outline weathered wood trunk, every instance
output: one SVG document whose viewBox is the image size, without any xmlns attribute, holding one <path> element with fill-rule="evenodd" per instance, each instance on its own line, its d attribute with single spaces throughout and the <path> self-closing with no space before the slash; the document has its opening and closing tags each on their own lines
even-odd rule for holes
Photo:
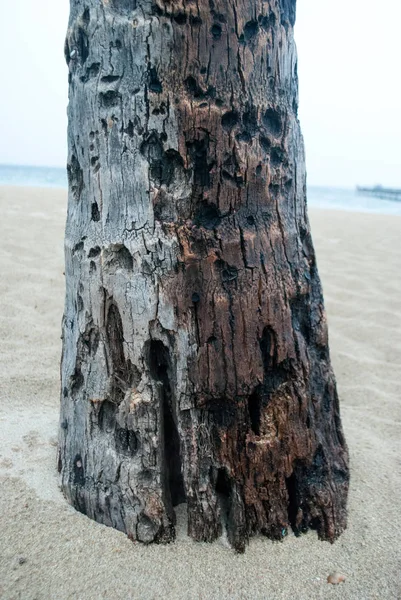
<svg viewBox="0 0 401 600">
<path fill-rule="evenodd" d="M 322 539 L 334 540 L 345 527 L 348 480 L 348 456 L 341 426 L 335 380 L 330 364 L 326 319 L 307 215 L 303 143 L 297 118 L 297 59 L 293 36 L 296 0 L 173 0 L 72 0 L 66 48 L 70 85 L 69 124 L 69 199 L 65 249 L 67 286 L 63 334 L 62 383 L 59 460 L 63 492 L 73 505 L 93 519 L 119 529 L 144 542 L 174 540 L 174 505 L 187 501 L 189 535 L 198 540 L 214 541 L 225 527 L 231 544 L 240 552 L 251 535 L 260 532 L 273 539 L 282 539 L 290 525 L 296 533 L 315 527 Z"/>
</svg>

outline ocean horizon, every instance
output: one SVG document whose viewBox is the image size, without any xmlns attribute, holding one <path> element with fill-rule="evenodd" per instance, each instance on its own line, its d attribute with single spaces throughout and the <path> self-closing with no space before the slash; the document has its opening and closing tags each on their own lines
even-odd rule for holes
<svg viewBox="0 0 401 600">
<path fill-rule="evenodd" d="M 401 201 L 381 199 L 357 193 L 356 189 L 318 186 L 309 185 L 307 192 L 308 206 L 325 209 L 344 210 L 355 212 L 363 212 L 401 216 Z M 0 165 L 0 185 L 13 186 L 39 187 L 68 189 L 68 181 L 66 168 L 60 167 L 45 167 L 18 165 Z"/>
</svg>

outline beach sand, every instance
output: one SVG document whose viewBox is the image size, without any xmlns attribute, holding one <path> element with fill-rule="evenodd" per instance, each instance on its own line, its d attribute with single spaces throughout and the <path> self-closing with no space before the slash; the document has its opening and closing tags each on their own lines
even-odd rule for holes
<svg viewBox="0 0 401 600">
<path fill-rule="evenodd" d="M 61 321 L 64 295 L 63 236 L 67 194 L 62 190 L 1 187 L 0 192 L 0 595 L 1 599 L 171 599 L 308 599 L 329 598 L 366 600 L 401 598 L 401 272 L 401 217 L 311 210 L 312 229 L 328 312 L 332 359 L 338 382 L 344 428 L 350 451 L 352 472 L 348 529 L 334 545 L 319 541 L 313 532 L 296 539 L 292 534 L 279 544 L 260 537 L 251 541 L 245 555 L 237 555 L 219 541 L 211 545 L 195 543 L 186 537 L 183 514 L 176 544 L 147 546 L 130 542 L 124 534 L 93 522 L 67 505 L 57 486 L 56 451 L 59 403 L 59 373 Z M 333 570 L 345 574 L 346 581 L 337 586 L 328 585 L 327 577 Z"/>
</svg>

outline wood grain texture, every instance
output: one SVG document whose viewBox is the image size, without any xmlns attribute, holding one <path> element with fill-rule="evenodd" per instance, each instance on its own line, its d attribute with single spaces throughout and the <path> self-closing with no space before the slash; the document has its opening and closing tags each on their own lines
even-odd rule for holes
<svg viewBox="0 0 401 600">
<path fill-rule="evenodd" d="M 347 450 L 341 426 L 335 380 L 330 363 L 325 311 L 307 214 L 303 142 L 297 118 L 297 59 L 293 36 L 295 0 L 136 2 L 132 0 L 73 0 L 65 50 L 70 73 L 69 134 L 69 202 L 66 233 L 66 300 L 63 327 L 62 389 L 59 466 L 65 496 L 82 512 L 143 542 L 174 540 L 174 505 L 187 500 L 189 533 L 197 540 L 213 541 L 226 529 L 231 545 L 242 552 L 249 537 L 259 532 L 280 540 L 291 526 L 296 533 L 315 527 L 322 539 L 334 540 L 345 527 L 349 476 Z"/>
</svg>

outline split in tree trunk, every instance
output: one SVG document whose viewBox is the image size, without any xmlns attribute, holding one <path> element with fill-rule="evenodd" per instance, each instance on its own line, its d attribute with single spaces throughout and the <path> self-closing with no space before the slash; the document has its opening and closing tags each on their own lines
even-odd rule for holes
<svg viewBox="0 0 401 600">
<path fill-rule="evenodd" d="M 196 540 L 214 541 L 225 528 L 233 548 L 242 552 L 249 537 L 260 532 L 273 539 L 281 539 L 290 527 L 297 533 L 314 527 L 322 539 L 334 540 L 345 527 L 349 475 L 347 450 L 341 427 L 336 387 L 329 356 L 326 320 L 307 214 L 303 143 L 297 118 L 297 61 L 293 35 L 295 0 L 205 1 L 71 0 L 71 14 L 65 49 L 70 81 L 69 126 L 69 200 L 66 233 L 66 300 L 63 327 L 62 389 L 59 463 L 63 492 L 76 509 L 143 542 L 174 540 L 175 505 L 187 501 L 189 534 Z"/>
</svg>

